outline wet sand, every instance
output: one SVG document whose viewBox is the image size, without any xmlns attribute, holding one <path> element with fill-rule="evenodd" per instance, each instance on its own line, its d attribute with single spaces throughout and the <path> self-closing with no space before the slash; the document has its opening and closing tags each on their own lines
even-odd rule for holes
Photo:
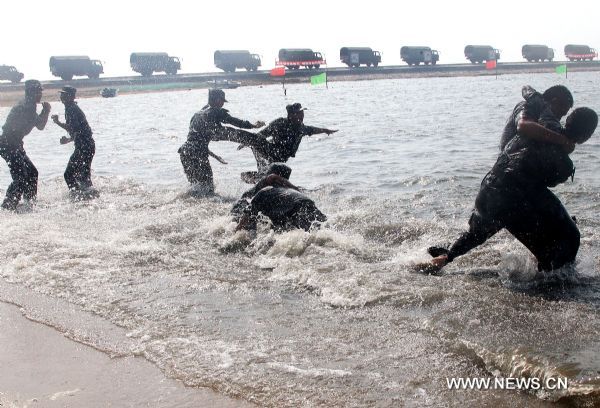
<svg viewBox="0 0 600 408">
<path fill-rule="evenodd" d="M 0 407 L 89 407 L 248 407 L 253 406 L 246 402 L 225 397 L 211 390 L 185 387 L 181 382 L 165 378 L 160 370 L 141 357 L 127 357 L 111 358 L 106 354 L 85 345 L 70 340 L 51 327 L 25 319 L 17 306 L 0 302 L 0 369 Z"/>
</svg>

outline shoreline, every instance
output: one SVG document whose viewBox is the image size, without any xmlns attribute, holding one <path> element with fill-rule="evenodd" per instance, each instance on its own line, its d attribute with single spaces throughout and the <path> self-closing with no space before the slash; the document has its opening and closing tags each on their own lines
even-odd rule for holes
<svg viewBox="0 0 600 408">
<path fill-rule="evenodd" d="M 82 341 L 74 340 L 55 325 L 54 318 L 38 320 L 35 307 L 61 306 L 62 319 L 75 317 L 73 310 L 65 310 L 65 305 L 34 293 L 29 293 L 36 300 L 24 299 L 29 291 L 0 281 L 0 323 L 3 329 L 0 333 L 0 342 L 3 346 L 0 351 L 0 407 L 19 408 L 33 405 L 47 407 L 123 407 L 127 406 L 180 407 L 250 407 L 255 406 L 247 401 L 229 397 L 207 388 L 188 387 L 178 380 L 167 377 L 163 371 L 145 358 L 133 355 L 125 350 L 109 353 L 85 341 L 88 335 L 84 334 Z M 9 288 L 15 290 L 11 295 L 4 291 Z M 107 335 L 102 327 L 100 335 Z"/>
<path fill-rule="evenodd" d="M 118 88 L 118 95 L 165 92 L 199 89 L 207 89 L 215 85 L 210 83 L 216 77 L 241 83 L 239 87 L 250 86 L 277 85 L 282 84 L 282 77 L 268 77 L 264 72 L 259 75 L 248 75 L 241 72 L 233 75 L 215 74 L 203 74 L 199 75 L 189 74 L 181 74 L 177 76 L 158 75 L 148 78 L 138 77 L 114 78 L 104 78 L 100 80 L 91 80 L 81 79 L 73 81 L 43 81 L 45 89 L 43 100 L 51 102 L 59 100 L 58 91 L 65 85 L 75 86 L 78 90 L 77 97 L 82 98 L 101 97 L 100 91 L 105 88 Z M 551 73 L 554 65 L 542 64 L 536 66 L 519 64 L 509 65 L 500 64 L 497 69 L 486 70 L 480 66 L 469 65 L 448 67 L 444 70 L 436 70 L 423 66 L 407 69 L 403 67 L 386 69 L 366 68 L 355 70 L 316 70 L 311 72 L 315 75 L 324 72 L 328 73 L 328 82 L 347 81 L 360 81 L 394 79 L 427 78 L 488 76 L 499 76 L 511 74 L 522 74 Z M 23 98 L 23 83 L 16 85 L 4 84 L 0 85 L 0 107 L 11 107 Z M 310 83 L 310 77 L 311 71 L 306 70 L 295 72 L 290 72 L 285 77 L 285 84 Z M 570 64 L 569 72 L 581 72 L 600 71 L 600 64 Z"/>
</svg>

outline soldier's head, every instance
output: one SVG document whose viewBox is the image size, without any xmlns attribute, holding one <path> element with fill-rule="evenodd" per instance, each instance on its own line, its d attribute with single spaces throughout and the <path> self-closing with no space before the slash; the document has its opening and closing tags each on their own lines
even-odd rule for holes
<svg viewBox="0 0 600 408">
<path fill-rule="evenodd" d="M 574 143 L 581 144 L 587 141 L 593 135 L 598 123 L 598 114 L 593 110 L 586 107 L 581 107 L 574 110 L 567 118 L 565 124 L 565 136 L 574 142 Z"/>
<path fill-rule="evenodd" d="M 274 162 L 269 165 L 265 173 L 266 174 L 270 175 L 271 174 L 275 174 L 279 176 L 289 180 L 292 170 L 290 167 L 283 163 L 278 162 Z"/>
<path fill-rule="evenodd" d="M 225 92 L 221 89 L 209 89 L 208 99 L 208 103 L 211 107 L 216 108 L 221 108 L 227 100 L 225 98 Z"/>
<path fill-rule="evenodd" d="M 60 99 L 64 104 L 73 103 L 76 97 L 76 88 L 75 88 L 71 86 L 65 86 L 59 91 L 60 95 Z"/>
<path fill-rule="evenodd" d="M 549 104 L 552 111 L 556 117 L 561 118 L 573 107 L 574 102 L 573 97 L 570 91 L 565 86 L 561 85 L 557 85 L 549 88 L 543 93 L 544 100 Z"/>
<path fill-rule="evenodd" d="M 300 103 L 294 103 L 286 106 L 288 120 L 292 121 L 295 124 L 303 124 L 304 114 L 305 107 L 304 109 Z"/>
<path fill-rule="evenodd" d="M 32 80 L 25 81 L 25 95 L 26 99 L 30 101 L 35 101 L 33 102 L 38 103 L 41 101 L 43 88 L 41 82 L 37 80 Z"/>
</svg>

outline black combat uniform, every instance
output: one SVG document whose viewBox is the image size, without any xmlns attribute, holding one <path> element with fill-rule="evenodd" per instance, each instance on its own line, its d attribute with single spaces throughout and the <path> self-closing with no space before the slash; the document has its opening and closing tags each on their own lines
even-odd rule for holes
<svg viewBox="0 0 600 408">
<path fill-rule="evenodd" d="M 205 186 L 208 192 L 214 192 L 213 175 L 209 160 L 209 141 L 232 141 L 251 145 L 257 136 L 253 133 L 222 126 L 222 124 L 229 124 L 244 129 L 250 129 L 254 127 L 251 122 L 232 117 L 225 108 L 214 108 L 207 105 L 193 116 L 191 120 L 187 140 L 178 150 L 184 170 L 189 182 L 194 184 L 199 183 Z"/>
<path fill-rule="evenodd" d="M 535 141 L 516 134 L 518 120 L 523 117 L 537 121 L 545 127 L 556 132 L 563 132 L 560 122 L 551 111 L 541 95 L 530 87 L 523 87 L 523 95 L 525 100 L 516 105 L 503 133 L 502 143 L 505 147 L 493 167 L 483 179 L 469 223 L 469 231 L 462 234 L 447 252 L 449 262 L 480 245 L 504 227 L 529 249 L 538 259 L 538 269 L 545 271 L 555 269 L 575 260 L 580 241 L 580 234 L 574 222 L 560 201 L 547 187 L 553 187 L 567 180 L 574 172 L 574 166 L 567 153 L 557 145 Z"/>
<path fill-rule="evenodd" d="M 305 195 L 291 188 L 271 187 L 265 187 L 258 192 L 251 200 L 248 214 L 255 219 L 260 213 L 270 219 L 275 229 L 282 230 L 287 230 L 297 228 L 308 231 L 315 222 L 324 222 L 328 218 L 318 209 L 313 201 Z"/>
<path fill-rule="evenodd" d="M 302 124 L 297 124 L 286 118 L 278 118 L 270 123 L 266 128 L 259 132 L 258 137 L 265 141 L 261 144 L 255 143 L 252 147 L 257 163 L 259 173 L 263 173 L 265 168 L 271 163 L 276 162 L 287 162 L 290 157 L 294 157 L 304 136 L 310 136 L 322 132 L 322 129 Z M 269 137 L 271 142 L 266 142 Z"/>
<path fill-rule="evenodd" d="M 64 174 L 65 180 L 70 190 L 80 191 L 88 189 L 92 186 L 91 175 L 91 166 L 95 151 L 95 143 L 93 137 L 93 133 L 83 112 L 76 102 L 65 104 L 65 116 L 66 124 L 69 130 L 69 136 L 74 140 L 75 150 L 71 156 Z"/>
<path fill-rule="evenodd" d="M 38 171 L 25 152 L 23 142 L 23 138 L 31 132 L 33 128 L 37 126 L 44 121 L 44 111 L 39 116 L 36 112 L 36 102 L 26 99 L 12 108 L 3 127 L 3 133 L 0 137 L 0 155 L 7 163 L 9 167 L 11 176 L 13 181 L 8 188 L 6 194 L 2 207 L 8 209 L 15 209 L 21 198 L 32 201 L 37 198 Z"/>
<path fill-rule="evenodd" d="M 503 130 L 500 143 L 500 150 L 503 150 L 511 139 L 517 135 L 517 127 L 520 119 L 525 119 L 535 121 L 543 120 L 545 126 L 554 131 L 559 131 L 560 125 L 560 119 L 556 117 L 544 99 L 542 95 L 530 86 L 523 86 L 522 91 L 523 101 L 519 102 L 514 108 Z"/>
</svg>

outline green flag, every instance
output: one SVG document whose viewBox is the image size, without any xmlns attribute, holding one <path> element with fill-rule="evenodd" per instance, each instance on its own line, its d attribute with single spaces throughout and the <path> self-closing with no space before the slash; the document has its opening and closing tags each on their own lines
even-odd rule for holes
<svg viewBox="0 0 600 408">
<path fill-rule="evenodd" d="M 324 83 L 328 82 L 327 81 L 327 79 L 326 72 L 324 72 L 318 75 L 312 76 L 311 75 L 310 81 L 311 79 L 311 85 L 316 85 Z"/>
<path fill-rule="evenodd" d="M 555 72 L 558 74 L 566 74 L 567 72 L 567 65 L 565 64 L 561 65 L 560 65 L 555 68 Z"/>
</svg>

